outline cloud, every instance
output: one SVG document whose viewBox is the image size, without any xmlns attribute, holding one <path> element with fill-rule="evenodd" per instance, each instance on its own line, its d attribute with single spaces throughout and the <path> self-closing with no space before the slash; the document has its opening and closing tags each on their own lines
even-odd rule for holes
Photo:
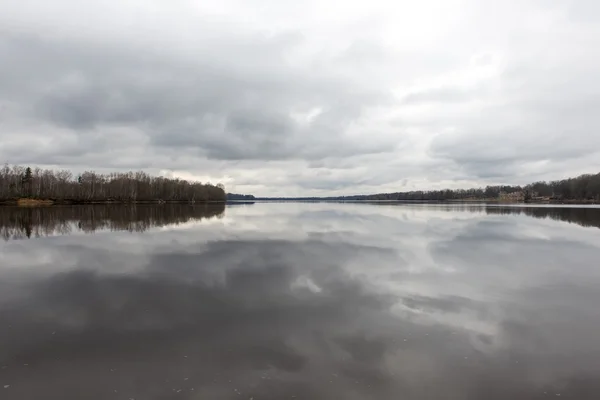
<svg viewBox="0 0 600 400">
<path fill-rule="evenodd" d="M 404 103 L 409 104 L 415 104 L 433 102 L 450 103 L 466 101 L 475 96 L 475 92 L 471 94 L 460 89 L 454 88 L 436 88 L 431 90 L 411 93 L 404 97 Z"/>
<path fill-rule="evenodd" d="M 50 7 L 29 1 L 0 5 L 0 158 L 8 162 L 83 169 L 146 169 L 153 173 L 168 171 L 226 182 L 229 189 L 264 195 L 320 195 L 401 190 L 400 179 L 412 188 L 519 183 L 598 170 L 598 86 L 595 77 L 600 60 L 592 50 L 598 46 L 598 27 L 592 18 L 594 2 L 545 3 L 508 1 L 498 6 L 492 16 L 481 3 L 469 0 L 429 1 L 422 4 L 352 1 L 341 8 L 334 2 L 307 2 L 302 8 L 291 2 L 258 1 L 254 4 L 231 0 L 212 6 L 184 0 L 171 3 L 126 1 L 119 8 L 93 0 L 84 3 L 93 20 L 82 18 L 72 0 L 59 0 Z M 307 165 L 325 165 L 334 176 L 342 169 L 354 169 L 353 186 L 308 169 Z M 428 10 L 444 10 L 434 17 Z"/>
</svg>

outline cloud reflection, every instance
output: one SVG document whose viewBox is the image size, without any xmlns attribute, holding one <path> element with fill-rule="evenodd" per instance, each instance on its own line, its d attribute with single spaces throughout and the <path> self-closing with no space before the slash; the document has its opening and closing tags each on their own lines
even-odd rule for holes
<svg viewBox="0 0 600 400">
<path fill-rule="evenodd" d="M 596 361 L 600 343 L 594 333 L 600 329 L 597 286 L 600 276 L 592 262 L 600 253 L 598 231 L 560 222 L 484 213 L 462 213 L 439 209 L 334 205 L 304 205 L 290 208 L 261 204 L 229 209 L 219 226 L 194 225 L 190 230 L 147 231 L 142 235 L 110 235 L 58 237 L 32 242 L 15 241 L 2 244 L 3 262 L 17 259 L 16 250 L 29 261 L 27 268 L 0 268 L 0 319 L 4 325 L 0 331 L 0 384 L 10 384 L 5 399 L 63 398 L 186 399 L 208 398 L 413 399 L 532 399 L 559 394 L 568 398 L 593 399 L 599 391 L 600 364 Z M 54 263 L 69 259 L 68 267 L 47 270 L 40 254 L 50 254 Z M 22 254 L 23 243 L 36 243 L 28 254 Z"/>
</svg>

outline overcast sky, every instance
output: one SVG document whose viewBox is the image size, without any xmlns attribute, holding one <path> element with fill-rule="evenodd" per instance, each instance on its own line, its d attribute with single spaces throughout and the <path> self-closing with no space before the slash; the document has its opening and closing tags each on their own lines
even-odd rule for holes
<svg viewBox="0 0 600 400">
<path fill-rule="evenodd" d="M 350 194 L 506 183 L 516 184 L 600 172 L 600 2 L 596 0 L 367 0 L 229 0 L 209 1 L 187 0 L 0 0 L 0 162 L 96 171 L 135 170 L 225 184 L 229 191 L 275 196 Z"/>
</svg>

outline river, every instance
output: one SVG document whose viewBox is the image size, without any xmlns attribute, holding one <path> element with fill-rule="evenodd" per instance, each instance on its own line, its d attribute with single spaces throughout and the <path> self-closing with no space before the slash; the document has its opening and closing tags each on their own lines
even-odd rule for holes
<svg viewBox="0 0 600 400">
<path fill-rule="evenodd" d="M 80 399 L 92 400 L 233 399 L 499 399 L 600 399 L 600 208 L 519 207 L 472 205 L 321 203 L 258 203 L 225 205 L 99 206 L 31 208 L 0 208 L 0 394 L 2 400 Z"/>
</svg>

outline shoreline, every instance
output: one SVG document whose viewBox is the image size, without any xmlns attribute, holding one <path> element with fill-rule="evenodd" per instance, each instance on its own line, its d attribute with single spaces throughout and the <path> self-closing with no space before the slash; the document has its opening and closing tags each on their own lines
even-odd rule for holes
<svg viewBox="0 0 600 400">
<path fill-rule="evenodd" d="M 514 205 L 600 205 L 600 201 L 590 200 L 567 200 L 561 201 L 557 200 L 545 201 L 508 201 L 495 199 L 465 200 L 455 200 L 451 199 L 445 200 L 390 200 L 384 199 L 380 200 L 360 199 L 338 199 L 324 198 L 320 199 L 316 198 L 300 198 L 296 199 L 290 198 L 257 198 L 249 203 L 256 202 L 324 202 L 357 203 L 392 203 L 415 204 L 491 204 Z M 248 201 L 229 200 L 233 203 L 250 202 Z"/>
<path fill-rule="evenodd" d="M 156 200 L 137 200 L 133 201 L 105 200 L 63 200 L 41 199 L 36 199 L 22 198 L 20 199 L 0 200 L 0 206 L 37 207 L 44 207 L 70 205 L 140 205 L 144 204 L 151 205 L 176 204 L 202 205 L 211 204 L 223 204 L 227 201 L 211 200 Z"/>
<path fill-rule="evenodd" d="M 0 207 L 4 206 L 19 207 L 40 207 L 63 206 L 86 205 L 154 205 L 177 204 L 199 205 L 220 204 L 252 204 L 256 202 L 325 202 L 370 203 L 393 203 L 416 204 L 485 204 L 508 205 L 600 205 L 600 202 L 593 200 L 558 200 L 530 201 L 526 202 L 522 201 L 508 201 L 496 199 L 444 200 L 341 200 L 322 198 L 324 199 L 305 199 L 301 198 L 295 199 L 290 198 L 284 199 L 280 199 L 258 198 L 252 201 L 220 200 L 140 200 L 130 201 L 108 200 L 62 200 L 21 198 L 21 199 L 0 200 Z"/>
</svg>

